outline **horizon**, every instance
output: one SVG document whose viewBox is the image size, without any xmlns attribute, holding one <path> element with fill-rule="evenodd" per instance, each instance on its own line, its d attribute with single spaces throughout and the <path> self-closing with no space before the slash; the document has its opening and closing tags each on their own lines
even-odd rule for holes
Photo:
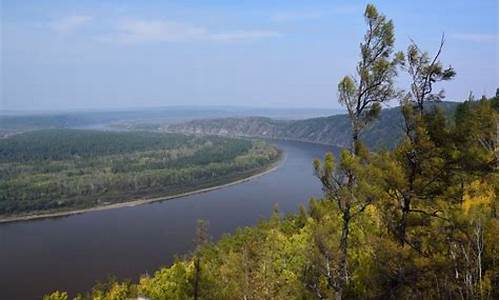
<svg viewBox="0 0 500 300">
<path fill-rule="evenodd" d="M 46 108 L 33 110 L 27 109 L 4 109 L 0 108 L 0 114 L 7 113 L 32 114 L 71 113 L 100 112 L 138 112 L 152 110 L 156 109 L 163 110 L 171 109 L 176 110 L 217 110 L 226 111 L 235 110 L 242 111 L 257 110 L 298 111 L 319 111 L 323 110 L 328 111 L 345 111 L 345 108 L 341 107 L 337 108 L 321 107 L 290 107 L 268 106 L 257 106 L 235 105 L 183 105 L 171 104 L 173 105 L 155 106 L 118 107 L 111 107 L 77 108 L 66 108 L 54 109 Z"/>
<path fill-rule="evenodd" d="M 358 43 L 349 42 L 361 38 L 364 32 L 363 10 L 365 2 L 318 1 L 285 3 L 279 1 L 243 3 L 220 1 L 176 3 L 116 1 L 22 1 L 3 0 L 1 4 L 2 12 L 1 78 L 0 111 L 50 111 L 148 109 L 169 106 L 245 106 L 251 103 L 251 107 L 287 109 L 342 109 L 336 101 L 338 80 L 345 75 L 354 73 L 353 66 L 359 55 Z M 396 33 L 396 49 L 405 50 L 411 38 L 432 55 L 444 31 L 447 40 L 442 58 L 445 65 L 452 64 L 458 72 L 456 80 L 435 86 L 446 90 L 446 101 L 463 101 L 471 90 L 477 97 L 494 95 L 498 83 L 498 1 L 489 0 L 477 2 L 455 1 L 433 2 L 433 11 L 396 1 L 376 3 L 379 11 L 394 21 Z M 405 74 L 400 74 L 398 86 L 406 88 Z M 424 18 L 427 23 L 424 29 L 420 26 Z"/>
<path fill-rule="evenodd" d="M 155 106 L 119 107 L 75 108 L 48 109 L 30 110 L 0 109 L 0 115 L 5 115 L 9 113 L 30 116 L 28 115 L 47 114 L 45 115 L 58 114 L 87 113 L 96 113 L 111 112 L 115 113 L 120 112 L 142 112 L 157 109 L 164 110 L 162 109 L 191 110 L 215 110 L 219 109 L 221 112 L 227 110 L 239 110 L 240 112 L 253 110 L 286 111 L 286 110 L 293 111 L 313 112 L 324 110 L 327 112 L 348 113 L 344 107 L 329 108 L 331 107 L 293 107 L 263 106 L 228 105 L 166 105 L 164 106 Z M 400 103 L 383 103 L 382 110 L 396 108 L 400 106 Z M 462 103 L 468 99 L 454 100 L 446 99 L 446 100 L 432 102 L 435 103 Z M 492 95 L 482 95 L 488 98 L 492 97 Z M 474 100 L 478 100 L 482 97 L 475 97 Z"/>
</svg>

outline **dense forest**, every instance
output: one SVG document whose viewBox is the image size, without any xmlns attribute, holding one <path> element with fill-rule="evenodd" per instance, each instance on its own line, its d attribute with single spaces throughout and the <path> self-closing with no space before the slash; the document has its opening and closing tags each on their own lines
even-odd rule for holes
<svg viewBox="0 0 500 300">
<path fill-rule="evenodd" d="M 175 134 L 165 134 L 142 132 L 107 132 L 87 130 L 59 129 L 50 129 L 28 132 L 0 140 L 0 216 L 5 216 L 75 209 L 126 201 L 143 197 L 166 196 L 219 184 L 249 176 L 264 169 L 279 158 L 278 150 L 264 143 L 240 139 L 233 139 L 218 137 L 198 137 Z"/>
<path fill-rule="evenodd" d="M 137 283 L 109 281 L 98 285 L 86 295 L 78 295 L 76 299 L 125 299 L 138 296 L 156 299 L 498 299 L 498 96 L 476 100 L 472 98 L 457 106 L 450 119 L 439 107 L 429 110 L 424 109 L 425 103 L 443 100 L 444 92 L 436 91 L 435 84 L 453 80 L 456 71 L 450 66 L 445 67 L 439 58 L 444 46 L 444 36 L 436 54 L 431 56 L 412 42 L 404 53 L 394 51 L 394 25 L 372 5 L 367 5 L 364 15 L 368 29 L 360 45 L 360 60 L 356 67 L 356 76 L 346 76 L 338 83 L 338 101 L 347 108 L 351 132 L 349 145 L 336 157 L 330 153 L 312 163 L 312 168 L 323 186 L 324 196 L 320 199 L 311 199 L 308 207 L 293 215 L 281 216 L 277 209 L 271 218 L 254 227 L 242 228 L 216 242 L 210 242 L 207 226 L 203 221 L 199 223 L 195 248 L 190 255 L 151 275 L 144 275 Z M 380 112 L 381 104 L 392 99 L 400 99 L 402 139 L 392 150 L 369 151 L 364 142 L 364 133 Z M 407 75 L 411 86 L 405 93 L 395 87 L 395 77 Z M 65 292 L 55 292 L 43 299 L 68 299 Z"/>
</svg>

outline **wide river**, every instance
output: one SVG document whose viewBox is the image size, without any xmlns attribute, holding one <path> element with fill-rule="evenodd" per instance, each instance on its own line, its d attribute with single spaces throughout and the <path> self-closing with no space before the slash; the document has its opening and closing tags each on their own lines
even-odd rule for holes
<svg viewBox="0 0 500 300">
<path fill-rule="evenodd" d="M 320 182 L 313 176 L 312 159 L 323 156 L 326 151 L 337 151 L 333 147 L 307 143 L 284 141 L 273 141 L 285 154 L 285 162 L 275 171 L 243 183 L 210 192 L 139 206 L 92 212 L 72 216 L 13 223 L 0 224 L 0 299 L 40 299 L 43 294 L 58 289 L 67 291 L 71 294 L 88 291 L 97 281 L 102 281 L 112 275 L 119 279 L 136 279 L 143 273 L 151 274 L 160 267 L 170 264 L 175 257 L 187 254 L 192 249 L 196 223 L 198 219 L 208 220 L 210 236 L 215 240 L 225 233 L 231 233 L 238 227 L 253 225 L 270 215 L 275 203 L 283 213 L 296 212 L 301 204 L 306 205 L 310 196 L 321 196 Z"/>
</svg>

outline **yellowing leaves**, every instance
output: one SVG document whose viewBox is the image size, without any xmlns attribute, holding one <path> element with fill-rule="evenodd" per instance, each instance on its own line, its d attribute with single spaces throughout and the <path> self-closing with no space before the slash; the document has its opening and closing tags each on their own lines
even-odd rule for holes
<svg viewBox="0 0 500 300">
<path fill-rule="evenodd" d="M 486 181 L 479 180 L 475 180 L 470 184 L 466 187 L 464 195 L 464 200 L 462 204 L 462 208 L 465 213 L 469 213 L 471 209 L 478 207 L 483 207 L 489 205 L 495 197 L 495 192 L 494 190 L 495 186 L 490 183 Z"/>
</svg>

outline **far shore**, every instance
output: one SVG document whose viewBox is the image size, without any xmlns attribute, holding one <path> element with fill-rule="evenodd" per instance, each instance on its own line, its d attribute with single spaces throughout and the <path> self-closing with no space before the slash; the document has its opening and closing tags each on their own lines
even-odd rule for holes
<svg viewBox="0 0 500 300">
<path fill-rule="evenodd" d="M 159 202 L 208 192 L 215 190 L 224 188 L 245 182 L 254 179 L 272 172 L 278 169 L 283 164 L 286 159 L 286 153 L 282 153 L 278 161 L 275 162 L 261 172 L 248 177 L 247 177 L 223 184 L 201 189 L 191 191 L 168 196 L 144 199 L 140 199 L 107 205 L 93 207 L 82 209 L 41 214 L 28 215 L 24 216 L 14 216 L 0 219 L 0 224 L 5 223 L 28 221 L 32 220 L 50 218 L 54 218 L 74 215 L 105 210 L 142 205 L 155 202 Z"/>
</svg>

